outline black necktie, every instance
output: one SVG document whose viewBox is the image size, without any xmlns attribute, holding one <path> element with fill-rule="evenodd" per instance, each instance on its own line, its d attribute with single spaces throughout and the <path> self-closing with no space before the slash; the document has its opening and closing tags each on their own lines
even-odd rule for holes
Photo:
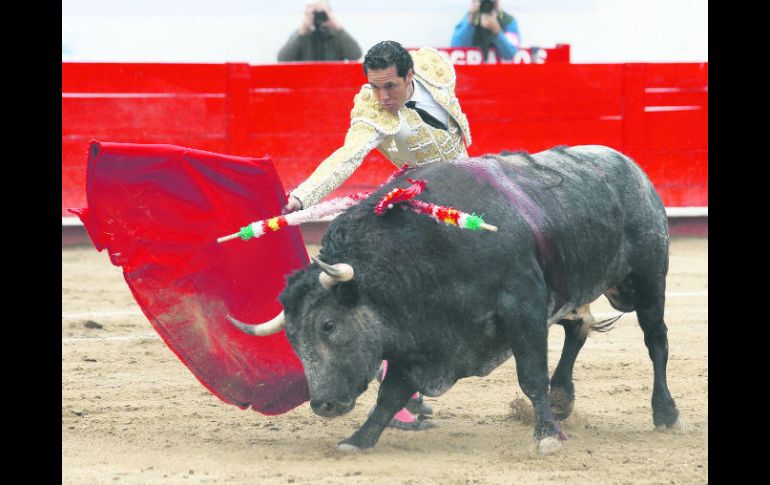
<svg viewBox="0 0 770 485">
<path fill-rule="evenodd" d="M 416 107 L 416 102 L 412 101 L 405 102 L 406 107 L 413 109 L 418 113 L 424 122 L 433 127 L 447 131 L 448 127 L 443 123 L 434 117 L 426 111 L 420 108 Z"/>
</svg>

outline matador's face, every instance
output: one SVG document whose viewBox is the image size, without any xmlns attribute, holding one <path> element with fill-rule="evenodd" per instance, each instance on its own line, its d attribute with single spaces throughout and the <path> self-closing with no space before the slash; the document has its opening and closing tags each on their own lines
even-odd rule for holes
<svg viewBox="0 0 770 485">
<path fill-rule="evenodd" d="M 373 88 L 378 101 L 382 109 L 392 113 L 396 113 L 412 95 L 413 91 L 412 79 L 413 75 L 411 68 L 405 77 L 398 77 L 396 66 L 394 65 L 387 68 L 379 70 L 369 69 L 367 73 L 367 78 L 369 83 Z"/>
</svg>

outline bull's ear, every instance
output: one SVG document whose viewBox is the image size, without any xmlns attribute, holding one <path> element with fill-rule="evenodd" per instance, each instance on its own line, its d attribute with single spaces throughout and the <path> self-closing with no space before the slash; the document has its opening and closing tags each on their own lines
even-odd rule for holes
<svg viewBox="0 0 770 485">
<path fill-rule="evenodd" d="M 357 303 L 360 297 L 358 285 L 355 279 L 347 282 L 338 284 L 331 288 L 340 304 L 347 306 L 351 306 Z"/>
</svg>

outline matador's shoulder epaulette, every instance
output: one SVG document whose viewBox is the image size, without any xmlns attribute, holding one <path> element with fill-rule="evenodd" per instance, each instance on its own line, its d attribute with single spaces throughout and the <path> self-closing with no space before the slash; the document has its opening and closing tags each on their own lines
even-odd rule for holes
<svg viewBox="0 0 770 485">
<path fill-rule="evenodd" d="M 412 56 L 414 63 L 414 69 L 416 74 L 429 83 L 436 87 L 453 89 L 456 81 L 456 76 L 453 64 L 437 50 L 429 47 L 424 47 L 414 52 L 413 51 Z"/>
</svg>

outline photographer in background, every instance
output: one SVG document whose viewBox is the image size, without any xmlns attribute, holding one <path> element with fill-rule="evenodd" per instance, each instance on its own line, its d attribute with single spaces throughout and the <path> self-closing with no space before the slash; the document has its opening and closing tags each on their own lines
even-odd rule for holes
<svg viewBox="0 0 770 485">
<path fill-rule="evenodd" d="M 497 49 L 498 57 L 504 60 L 512 60 L 520 45 L 520 39 L 518 26 L 514 17 L 501 9 L 499 0 L 472 0 L 468 12 L 455 28 L 451 42 L 451 47 L 480 47 L 482 51 L 484 62 L 487 62 L 490 47 Z"/>
<path fill-rule="evenodd" d="M 362 51 L 358 43 L 344 30 L 325 0 L 309 0 L 306 5 L 302 22 L 298 30 L 293 33 L 287 42 L 278 53 L 277 60 L 281 62 L 288 61 L 325 61 L 356 60 L 361 57 Z"/>
</svg>

